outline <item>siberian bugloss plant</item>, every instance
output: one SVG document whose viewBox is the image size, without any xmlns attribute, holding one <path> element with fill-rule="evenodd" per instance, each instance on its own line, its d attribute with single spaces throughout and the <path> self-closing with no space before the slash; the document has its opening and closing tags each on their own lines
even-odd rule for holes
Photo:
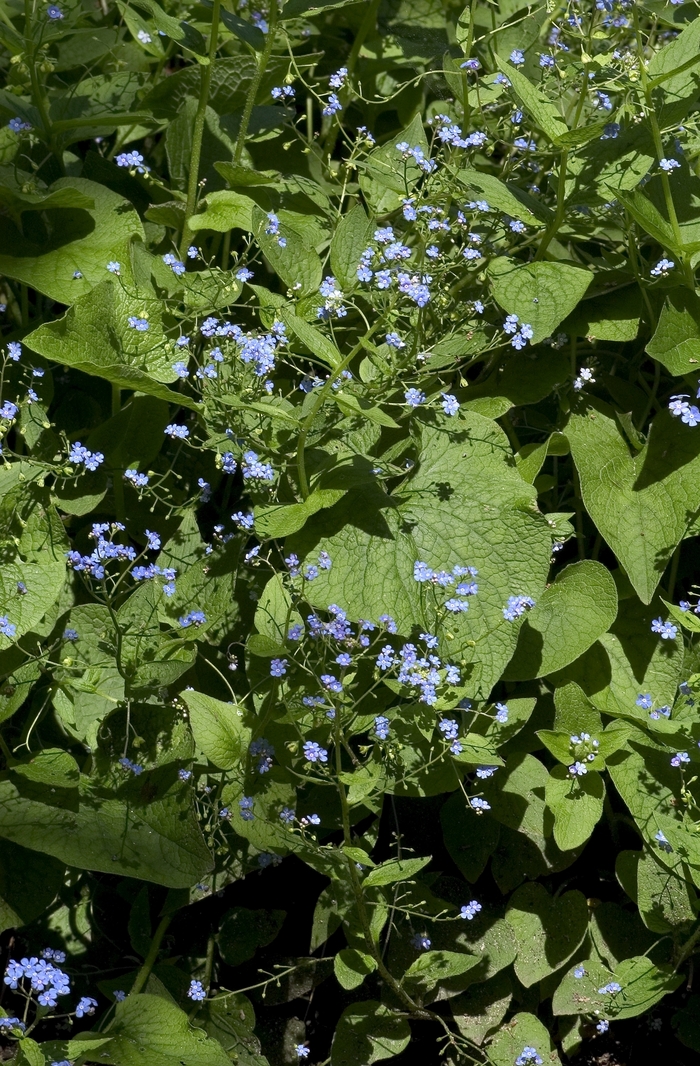
<svg viewBox="0 0 700 1066">
<path fill-rule="evenodd" d="M 378 1061 L 527 1066 L 571 1062 L 695 1061 L 700 1045 L 693 965 L 700 943 L 700 603 L 695 553 L 700 527 L 700 304 L 695 282 L 700 253 L 700 20 L 695 2 L 588 0 L 533 5 L 420 1 L 188 0 L 29 0 L 2 8 L 0 323 L 0 930 L 3 944 L 0 1049 L 19 1066 L 226 1066 L 365 1066 Z"/>
</svg>

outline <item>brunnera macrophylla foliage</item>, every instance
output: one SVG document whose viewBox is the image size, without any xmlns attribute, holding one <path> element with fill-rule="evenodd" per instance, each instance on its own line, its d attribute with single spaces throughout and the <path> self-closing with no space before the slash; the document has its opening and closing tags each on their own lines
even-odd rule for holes
<svg viewBox="0 0 700 1066">
<path fill-rule="evenodd" d="M 677 1062 L 700 1050 L 692 972 L 700 937 L 700 611 L 694 549 L 700 529 L 700 301 L 694 276 L 700 257 L 700 21 L 695 3 L 607 0 L 534 5 L 419 0 L 226 2 L 32 0 L 3 8 L 0 155 L 0 438 L 0 920 L 4 946 L 0 1046 L 27 1064 L 359 1066 L 384 1059 L 521 1066 L 608 1059 L 655 1040 Z"/>
</svg>

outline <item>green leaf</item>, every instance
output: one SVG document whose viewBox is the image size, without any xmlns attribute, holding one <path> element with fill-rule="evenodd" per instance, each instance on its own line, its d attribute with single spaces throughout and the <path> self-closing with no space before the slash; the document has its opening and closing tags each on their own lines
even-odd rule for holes
<svg viewBox="0 0 700 1066">
<path fill-rule="evenodd" d="M 50 906 L 64 883 L 65 865 L 50 856 L 26 848 L 18 844 L 3 839 L 2 848 L 2 862 L 0 866 L 0 932 L 28 924 L 41 916 Z"/>
<path fill-rule="evenodd" d="M 639 287 L 630 285 L 609 293 L 590 296 L 579 304 L 563 323 L 562 328 L 565 332 L 583 337 L 593 337 L 600 340 L 620 342 L 634 340 L 638 335 L 643 303 L 642 295 Z"/>
<path fill-rule="evenodd" d="M 652 423 L 647 444 L 633 457 L 615 421 L 600 411 L 590 409 L 586 415 L 572 414 L 566 431 L 580 479 L 583 501 L 594 523 L 619 560 L 643 603 L 650 602 L 668 561 L 700 504 L 700 440 L 667 412 L 661 412 Z"/>
<path fill-rule="evenodd" d="M 499 838 L 499 825 L 495 818 L 474 818 L 471 812 L 467 810 L 464 798 L 458 790 L 443 805 L 440 813 L 444 842 L 451 857 L 467 881 L 475 883 L 482 874 Z"/>
<path fill-rule="evenodd" d="M 220 17 L 225 27 L 239 39 L 250 46 L 255 50 L 259 52 L 263 50 L 265 43 L 265 36 L 259 28 L 242 19 L 237 15 L 223 8 L 220 10 Z"/>
<path fill-rule="evenodd" d="M 263 538 L 283 538 L 301 530 L 310 517 L 323 509 L 331 507 L 345 495 L 345 489 L 318 489 L 301 503 L 268 506 L 255 509 L 255 528 L 258 535 Z"/>
<path fill-rule="evenodd" d="M 695 920 L 697 899 L 688 870 L 677 851 L 663 854 L 663 862 L 656 856 L 662 853 L 624 851 L 617 854 L 616 873 L 626 891 L 633 890 L 640 916 L 647 928 L 656 933 L 668 933 L 676 927 L 687 927 Z"/>
<path fill-rule="evenodd" d="M 251 738 L 250 728 L 244 724 L 244 708 L 232 703 L 225 703 L 205 694 L 190 689 L 181 693 L 181 697 L 188 707 L 192 729 L 197 745 L 214 764 L 222 769 L 232 769 L 238 767 L 246 757 Z"/>
<path fill-rule="evenodd" d="M 538 228 L 554 218 L 551 211 L 528 193 L 513 184 L 502 181 L 494 175 L 474 170 L 468 166 L 456 173 L 458 180 L 468 188 L 475 190 L 485 198 L 491 207 L 505 213 L 529 226 Z"/>
<path fill-rule="evenodd" d="M 260 248 L 272 269 L 289 289 L 302 296 L 317 292 L 323 276 L 321 259 L 303 232 L 299 232 L 288 222 L 280 218 L 279 223 L 279 232 L 276 236 L 265 232 L 269 225 L 268 215 L 257 206 L 253 210 L 253 229 Z M 280 246 L 279 238 L 287 242 L 284 246 Z"/>
<path fill-rule="evenodd" d="M 640 226 L 652 237 L 666 248 L 681 254 L 681 250 L 678 246 L 672 226 L 666 220 L 648 197 L 638 190 L 627 192 L 618 191 L 618 196 L 621 202 Z"/>
<path fill-rule="evenodd" d="M 30 242 L 7 217 L 0 229 L 3 248 L 13 250 L 0 255 L 0 273 L 20 281 L 64 304 L 70 304 L 108 277 L 106 263 L 115 259 L 125 265 L 129 258 L 129 247 L 133 238 L 144 238 L 142 224 L 133 205 L 103 185 L 83 178 L 67 177 L 54 182 L 49 191 L 71 190 L 94 202 L 93 208 L 54 208 L 47 212 L 51 225 L 51 236 L 49 240 L 37 238 Z M 74 279 L 74 271 L 81 271 L 82 278 Z"/>
<path fill-rule="evenodd" d="M 617 590 L 608 569 L 594 561 L 583 561 L 567 566 L 557 575 L 556 579 L 544 592 L 521 626 L 516 651 L 504 674 L 510 680 L 522 680 L 543 676 L 560 669 L 583 654 L 614 622 L 617 612 Z"/>
<path fill-rule="evenodd" d="M 233 229 L 240 229 L 247 232 L 253 232 L 253 208 L 257 205 L 253 199 L 239 192 L 227 190 L 223 190 L 209 194 L 203 202 L 204 210 L 197 213 L 189 221 L 189 228 L 194 232 L 201 230 L 212 230 L 216 232 L 227 232 Z"/>
<path fill-rule="evenodd" d="M 407 127 L 384 144 L 372 149 L 363 165 L 360 174 L 360 186 L 370 206 L 379 214 L 385 214 L 397 209 L 419 180 L 423 173 L 411 156 L 406 161 L 396 147 L 398 143 L 407 142 L 411 148 L 420 147 L 426 156 L 430 154 L 421 116 L 417 114 Z"/>
<path fill-rule="evenodd" d="M 655 51 L 648 64 L 648 73 L 652 86 L 656 86 L 652 96 L 656 105 L 657 120 L 662 128 L 678 124 L 683 118 L 689 108 L 698 96 L 697 72 L 694 68 L 699 61 L 700 45 L 700 27 L 696 20 L 691 20 L 678 36 L 671 40 L 662 48 Z"/>
<path fill-rule="evenodd" d="M 534 1047 L 537 1053 L 548 1066 L 561 1062 L 548 1031 L 535 1015 L 523 1012 L 515 1015 L 508 1024 L 499 1031 L 487 1049 L 488 1060 L 495 1066 L 512 1066 L 523 1051 L 523 1047 Z"/>
<path fill-rule="evenodd" d="M 450 999 L 449 1004 L 454 1020 L 461 1035 L 481 1045 L 486 1036 L 498 1029 L 508 1009 L 512 998 L 511 980 L 507 974 L 500 972 L 497 976 L 486 982 L 470 986 L 468 991 Z"/>
<path fill-rule="evenodd" d="M 222 957 L 227 964 L 235 967 L 252 958 L 259 947 L 263 947 L 273 942 L 277 937 L 287 913 L 280 910 L 253 910 L 243 907 L 235 907 L 225 916 L 219 929 L 218 944 Z"/>
<path fill-rule="evenodd" d="M 372 405 L 369 401 L 346 390 L 340 390 L 332 394 L 332 399 L 345 415 L 355 415 L 385 427 L 399 429 L 398 423 L 379 407 Z"/>
<path fill-rule="evenodd" d="M 363 881 L 364 887 L 381 886 L 411 879 L 431 861 L 431 856 L 421 858 L 388 860 L 380 865 L 373 868 Z"/>
<path fill-rule="evenodd" d="M 546 788 L 545 795 L 547 805 L 554 815 L 554 826 L 553 833 L 556 844 L 563 851 L 576 849 L 588 840 L 602 815 L 605 789 L 602 777 L 594 770 L 589 770 L 585 776 L 572 779 L 564 766 L 557 766 L 552 769 Z"/>
<path fill-rule="evenodd" d="M 45 1066 L 46 1060 L 43 1052 L 39 1044 L 29 1037 L 23 1037 L 19 1040 L 18 1047 L 18 1054 L 15 1060 L 18 1066 Z"/>
<path fill-rule="evenodd" d="M 502 72 L 506 74 L 511 83 L 514 92 L 520 103 L 536 124 L 546 135 L 553 144 L 558 145 L 563 143 L 563 138 L 568 132 L 567 124 L 556 106 L 549 100 L 547 96 L 531 83 L 526 76 L 509 63 L 496 56 L 496 61 Z"/>
<path fill-rule="evenodd" d="M 368 217 L 362 204 L 358 203 L 351 210 L 341 217 L 333 234 L 330 247 L 330 258 L 332 273 L 337 279 L 342 289 L 351 290 L 357 286 L 358 281 L 356 272 L 363 252 L 368 246 L 373 230 L 372 222 Z"/>
<path fill-rule="evenodd" d="M 438 627 L 444 635 L 441 654 L 450 661 L 463 660 L 464 695 L 486 699 L 512 655 L 517 641 L 517 628 L 503 618 L 503 607 L 514 591 L 540 599 L 549 567 L 551 537 L 546 523 L 529 509 L 535 492 L 516 472 L 508 440 L 495 422 L 473 413 L 466 413 L 446 428 L 422 427 L 420 462 L 395 496 L 387 496 L 378 486 L 352 490 L 332 509 L 318 513 L 286 546 L 301 557 L 316 558 L 319 549 L 327 550 L 334 564 L 309 586 L 307 594 L 313 604 L 324 609 L 331 603 L 342 604 L 351 618 L 376 619 L 385 612 L 395 618 L 400 632 L 408 635 L 416 625 L 431 627 L 435 622 L 413 577 L 414 563 L 419 560 L 438 570 L 469 563 L 479 569 L 479 594 L 471 599 L 468 613 Z M 372 559 L 372 567 L 358 571 L 356 558 Z"/>
<path fill-rule="evenodd" d="M 518 954 L 514 966 L 518 978 L 526 987 L 530 987 L 564 965 L 580 945 L 586 933 L 588 918 L 588 910 L 585 896 L 577 890 L 566 892 L 553 899 L 543 886 L 535 883 L 529 883 L 518 888 L 511 896 L 506 913 L 506 920 L 511 924 L 518 942 Z"/>
<path fill-rule="evenodd" d="M 544 795 L 548 774 L 547 770 L 539 760 L 527 753 L 520 752 L 509 755 L 506 761 L 506 768 L 484 783 L 484 795 L 491 805 L 493 817 L 503 825 L 525 834 L 536 842 L 551 833 L 551 815 L 547 816 Z"/>
<path fill-rule="evenodd" d="M 681 376 L 693 372 L 694 368 L 700 364 L 700 299 L 695 293 L 685 289 L 675 289 L 666 297 L 657 326 L 653 336 L 647 345 L 647 353 L 660 362 L 674 375 Z"/>
<path fill-rule="evenodd" d="M 28 761 L 14 764 L 11 769 L 14 774 L 18 774 L 28 780 L 44 784 L 56 788 L 77 788 L 79 781 L 79 770 L 75 759 L 67 752 L 57 749 L 51 749 L 47 748 L 36 754 Z"/>
<path fill-rule="evenodd" d="M 293 312 L 289 307 L 280 308 L 279 316 L 284 323 L 309 350 L 315 356 L 325 365 L 334 370 L 343 359 L 332 339 L 328 338 L 318 329 Z"/>
<path fill-rule="evenodd" d="M 102 378 L 122 388 L 136 390 L 195 410 L 199 405 L 186 394 L 173 392 L 164 382 L 173 382 L 178 378 L 172 369 L 172 350 L 164 336 L 160 319 L 160 304 L 151 292 L 140 299 L 113 281 L 104 281 L 74 303 L 62 318 L 41 326 L 26 337 L 27 347 L 51 360 Z M 128 328 L 128 315 L 142 315 L 146 309 L 152 327 L 145 333 Z"/>
<path fill-rule="evenodd" d="M 182 48 L 196 53 L 203 57 L 207 55 L 207 45 L 204 38 L 200 32 L 187 22 L 179 20 L 167 14 L 155 0 L 135 0 L 137 6 L 141 7 L 149 12 L 157 29 L 173 40 L 179 42 Z"/>
<path fill-rule="evenodd" d="M 53 605 L 63 589 L 66 573 L 65 554 L 67 543 L 63 526 L 54 508 L 45 506 L 47 497 L 23 493 L 15 498 L 14 518 L 21 524 L 21 535 L 3 550 L 3 559 L 0 565 L 0 610 L 16 628 L 15 640 L 34 629 Z M 0 646 L 7 647 L 11 642 L 7 635 L 0 638 Z M 18 585 L 21 581 L 26 588 L 26 593 L 21 594 Z M 13 496 L 5 498 L 11 504 Z"/>
<path fill-rule="evenodd" d="M 585 1013 L 616 1020 L 634 1017 L 647 1012 L 652 1006 L 682 983 L 683 976 L 657 966 L 644 955 L 624 959 L 612 974 L 594 961 L 583 963 L 586 972 L 582 978 L 575 978 L 572 971 L 565 975 L 554 996 L 553 1007 L 554 1015 L 580 1014 L 585 1006 Z M 612 978 L 623 987 L 621 991 L 613 996 L 599 992 Z"/>
<path fill-rule="evenodd" d="M 174 786 L 152 802 L 146 798 L 150 793 L 147 781 L 136 781 L 128 798 L 115 795 L 113 788 L 101 789 L 81 775 L 79 796 L 71 789 L 66 799 L 47 787 L 27 782 L 20 787 L 8 780 L 0 782 L 0 836 L 55 857 L 76 868 L 126 875 L 175 888 L 187 887 L 197 882 L 213 865 L 192 811 L 188 789 Z"/>
<path fill-rule="evenodd" d="M 359 987 L 367 976 L 375 971 L 377 964 L 372 956 L 364 952 L 350 948 L 344 948 L 334 957 L 334 972 L 337 980 L 344 989 L 349 990 Z"/>
<path fill-rule="evenodd" d="M 493 295 L 502 308 L 509 314 L 517 314 L 522 324 L 530 324 L 535 332 L 531 341 L 533 345 L 552 335 L 556 328 L 579 303 L 593 280 L 593 275 L 590 271 L 561 262 L 538 262 L 523 264 L 505 257 L 499 257 L 491 261 L 488 268 Z"/>
<path fill-rule="evenodd" d="M 434 950 L 421 953 L 411 964 L 404 974 L 403 981 L 411 984 L 434 985 L 440 981 L 461 975 L 474 967 L 480 960 L 478 956 L 455 951 L 439 950 Z"/>
<path fill-rule="evenodd" d="M 201 1029 L 190 1027 L 187 1015 L 173 1003 L 158 996 L 139 994 L 116 1004 L 115 1015 L 108 1034 L 111 1040 L 100 1048 L 97 1058 L 108 1066 L 173 1066 L 174 1062 L 181 1066 L 230 1066 L 230 1059 L 217 1040 L 208 1039 Z"/>
<path fill-rule="evenodd" d="M 410 1028 L 407 1020 L 387 1007 L 375 1001 L 367 1001 L 353 1004 L 345 1009 L 337 1025 L 331 1048 L 331 1066 L 357 1066 L 360 1062 L 369 1066 L 374 1063 L 400 1054 L 407 1046 L 410 1040 Z"/>
</svg>

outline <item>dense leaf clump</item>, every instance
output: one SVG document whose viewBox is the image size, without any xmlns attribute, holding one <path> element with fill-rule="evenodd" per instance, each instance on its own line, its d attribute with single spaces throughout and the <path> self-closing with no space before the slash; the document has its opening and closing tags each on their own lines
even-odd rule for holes
<svg viewBox="0 0 700 1066">
<path fill-rule="evenodd" d="M 700 1040 L 693 966 L 700 943 L 700 604 L 694 564 L 700 518 L 700 303 L 695 277 L 700 258 L 700 19 L 694 2 L 573 0 L 569 3 L 270 0 L 253 10 L 248 0 L 8 0 L 0 12 L 0 894 L 0 1055 L 24 1066 L 284 1066 L 365 1066 L 380 1061 L 527 1066 L 557 1063 L 695 1062 Z"/>
</svg>

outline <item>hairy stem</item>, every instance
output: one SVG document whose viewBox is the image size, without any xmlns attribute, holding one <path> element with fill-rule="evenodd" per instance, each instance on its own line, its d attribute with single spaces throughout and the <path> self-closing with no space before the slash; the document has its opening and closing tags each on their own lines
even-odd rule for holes
<svg viewBox="0 0 700 1066">
<path fill-rule="evenodd" d="M 193 131 L 186 210 L 180 249 L 180 258 L 184 261 L 187 249 L 191 239 L 191 232 L 189 228 L 189 221 L 196 209 L 202 143 L 213 68 L 217 50 L 221 0 L 213 0 L 213 7 L 209 46 L 208 63 L 201 66 L 200 77 L 200 91 Z"/>
<path fill-rule="evenodd" d="M 253 109 L 261 81 L 271 56 L 275 41 L 275 36 L 278 14 L 278 0 L 271 0 L 268 17 L 268 30 L 264 48 L 260 56 L 257 69 L 253 78 L 248 92 L 234 151 L 234 163 L 239 165 L 242 154 Z"/>
</svg>

